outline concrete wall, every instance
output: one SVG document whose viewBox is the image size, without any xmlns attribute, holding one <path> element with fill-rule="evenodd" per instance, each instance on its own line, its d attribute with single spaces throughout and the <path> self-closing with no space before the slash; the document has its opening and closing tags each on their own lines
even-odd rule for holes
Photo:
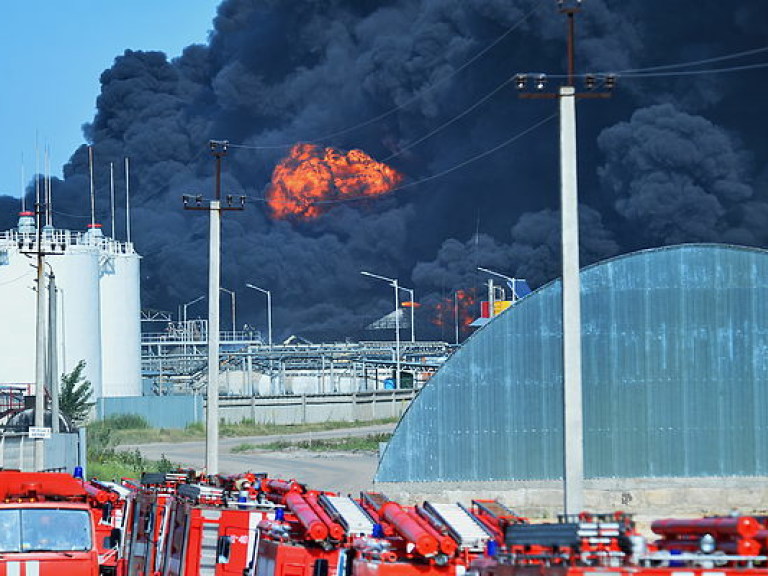
<svg viewBox="0 0 768 576">
<path fill-rule="evenodd" d="M 252 420 L 258 423 L 279 424 L 291 424 L 314 423 L 332 421 L 367 421 L 388 418 L 399 418 L 408 406 L 417 392 L 413 390 L 379 390 L 375 391 L 328 395 L 303 394 L 305 395 L 231 398 L 221 397 L 220 402 L 221 419 L 232 424 L 244 420 Z"/>
<path fill-rule="evenodd" d="M 328 395 L 311 394 L 271 396 L 221 396 L 220 401 L 220 419 L 228 423 L 237 423 L 247 419 L 260 424 L 283 424 L 287 425 L 336 421 L 369 421 L 388 418 L 400 418 L 418 391 L 407 389 L 395 390 L 380 390 Z M 104 398 L 97 400 L 96 417 L 101 419 L 118 414 L 136 414 L 144 416 L 152 427 L 173 428 L 185 428 L 189 423 L 205 421 L 204 396 L 140 396 L 138 397 Z"/>
<path fill-rule="evenodd" d="M 360 377 L 347 371 L 328 369 L 324 372 L 314 373 L 293 370 L 284 372 L 277 370 L 271 375 L 259 372 L 243 370 L 229 369 L 221 371 L 220 378 L 221 394 L 225 396 L 249 396 L 253 394 L 268 396 L 282 394 L 321 394 L 348 393 L 383 388 L 383 380 L 391 375 L 391 371 L 370 369 L 367 378 Z"/>
<path fill-rule="evenodd" d="M 764 477 L 706 477 L 702 478 L 663 478 L 591 479 L 584 482 L 585 510 L 600 513 L 620 510 L 634 515 L 640 526 L 646 528 L 651 519 L 675 516 L 727 515 L 735 510 L 742 514 L 765 514 L 768 509 L 768 483 Z M 563 509 L 562 483 L 558 481 L 521 481 L 517 482 L 475 482 L 471 483 L 437 482 L 403 483 L 377 482 L 375 487 L 390 498 L 403 503 L 417 504 L 424 500 L 439 502 L 459 502 L 467 504 L 476 498 L 497 499 L 519 514 L 538 519 L 554 519 Z"/>
</svg>

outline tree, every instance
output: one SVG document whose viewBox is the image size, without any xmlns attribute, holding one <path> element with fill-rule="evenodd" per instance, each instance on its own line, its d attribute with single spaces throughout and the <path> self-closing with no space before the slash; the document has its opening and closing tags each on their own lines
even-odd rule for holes
<svg viewBox="0 0 768 576">
<path fill-rule="evenodd" d="M 89 412 L 96 402 L 91 402 L 92 388 L 91 382 L 84 377 L 82 373 L 85 366 L 85 360 L 81 360 L 71 372 L 62 376 L 61 387 L 59 402 L 60 411 L 76 425 L 80 425 L 86 422 Z"/>
</svg>

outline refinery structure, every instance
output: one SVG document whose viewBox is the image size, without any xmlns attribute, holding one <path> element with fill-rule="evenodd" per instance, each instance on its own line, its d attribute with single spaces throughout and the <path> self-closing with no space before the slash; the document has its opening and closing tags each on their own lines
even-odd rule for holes
<svg viewBox="0 0 768 576">
<path fill-rule="evenodd" d="M 0 232 L 0 316 L 11 329 L 0 332 L 0 346 L 6 351 L 5 360 L 0 366 L 0 386 L 23 388 L 27 394 L 34 394 L 36 333 L 36 280 L 34 255 L 39 241 L 43 249 L 56 253 L 45 260 L 46 336 L 50 370 L 59 375 L 71 373 L 80 362 L 84 362 L 83 377 L 92 383 L 93 400 L 147 396 L 168 396 L 201 395 L 207 386 L 208 321 L 204 319 L 183 316 L 140 310 L 140 258 L 131 241 L 121 241 L 105 236 L 100 225 L 92 223 L 83 231 L 59 229 L 45 223 L 38 236 L 34 211 L 21 211 L 17 228 Z M 295 337 L 274 343 L 257 330 L 220 332 L 220 395 L 242 397 L 345 393 L 399 387 L 417 390 L 455 349 L 445 342 L 390 341 L 311 343 Z M 409 329 L 411 320 L 398 309 L 399 329 Z"/>
</svg>

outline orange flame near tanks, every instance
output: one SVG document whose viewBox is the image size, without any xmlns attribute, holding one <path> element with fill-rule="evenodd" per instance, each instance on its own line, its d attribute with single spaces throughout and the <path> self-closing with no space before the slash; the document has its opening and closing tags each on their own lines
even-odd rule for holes
<svg viewBox="0 0 768 576">
<path fill-rule="evenodd" d="M 435 314 L 431 321 L 435 325 L 442 327 L 455 323 L 456 309 L 458 303 L 458 318 L 460 327 L 466 329 L 472 322 L 479 313 L 476 309 L 477 300 L 475 295 L 463 290 L 458 290 L 455 297 L 448 297 L 439 302 L 435 306 Z"/>
<path fill-rule="evenodd" d="M 316 218 L 323 212 L 324 204 L 339 200 L 378 196 L 389 192 L 402 181 L 403 176 L 395 170 L 384 164 L 376 161 L 361 150 L 352 150 L 346 153 L 333 148 L 301 143 L 294 146 L 288 155 L 275 168 L 266 194 L 269 207 L 276 218 L 296 217 L 302 219 Z"/>
</svg>

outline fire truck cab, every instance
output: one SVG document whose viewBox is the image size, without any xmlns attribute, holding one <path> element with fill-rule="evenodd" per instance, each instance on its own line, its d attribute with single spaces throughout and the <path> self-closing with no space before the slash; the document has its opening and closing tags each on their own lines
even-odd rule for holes
<svg viewBox="0 0 768 576">
<path fill-rule="evenodd" d="M 93 516 L 81 481 L 63 473 L 33 473 L 14 471 L 1 471 L 0 476 L 0 576 L 53 576 L 86 575 L 97 576 L 100 571 Z"/>
</svg>

